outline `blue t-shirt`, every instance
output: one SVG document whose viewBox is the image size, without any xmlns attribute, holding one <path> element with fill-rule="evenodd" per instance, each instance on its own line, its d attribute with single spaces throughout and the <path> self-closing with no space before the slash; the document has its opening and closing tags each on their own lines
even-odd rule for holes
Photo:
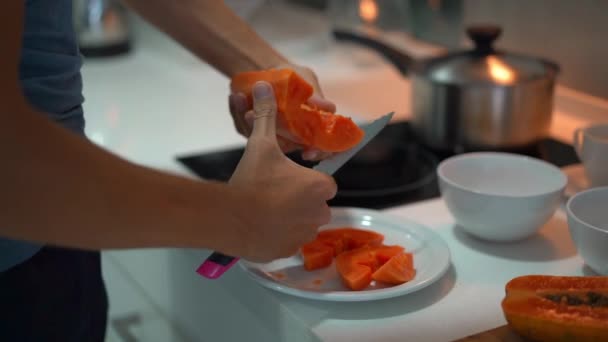
<svg viewBox="0 0 608 342">
<path fill-rule="evenodd" d="M 32 106 L 45 113 L 54 121 L 84 137 L 84 119 L 82 105 L 84 99 L 82 95 L 82 81 L 80 73 L 80 69 L 82 62 L 78 47 L 72 19 L 72 0 L 28 0 L 26 3 L 21 61 L 19 68 L 21 84 L 25 96 Z M 0 238 L 0 272 L 26 260 L 35 254 L 41 247 L 40 245 Z"/>
</svg>

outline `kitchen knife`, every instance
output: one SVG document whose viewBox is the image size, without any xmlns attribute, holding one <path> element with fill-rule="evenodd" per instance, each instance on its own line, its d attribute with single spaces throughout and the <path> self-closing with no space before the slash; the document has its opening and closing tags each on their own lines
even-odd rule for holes
<svg viewBox="0 0 608 342">
<path fill-rule="evenodd" d="M 366 125 L 362 128 L 365 133 L 364 138 L 354 147 L 346 151 L 333 155 L 333 156 L 322 161 L 320 163 L 313 167 L 313 169 L 327 174 L 332 175 L 366 145 L 385 127 L 392 118 L 394 111 L 387 114 L 369 124 Z"/>
<path fill-rule="evenodd" d="M 395 112 L 391 112 L 362 127 L 364 134 L 363 139 L 354 147 L 346 151 L 334 155 L 318 163 L 313 169 L 326 174 L 332 175 L 366 145 L 389 123 Z M 200 266 L 196 272 L 209 279 L 217 279 L 238 261 L 237 257 L 227 256 L 221 253 L 213 252 Z"/>
</svg>

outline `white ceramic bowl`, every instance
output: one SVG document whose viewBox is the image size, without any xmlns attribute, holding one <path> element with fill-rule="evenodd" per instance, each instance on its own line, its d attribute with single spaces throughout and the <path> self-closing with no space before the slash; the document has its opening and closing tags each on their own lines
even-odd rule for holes
<svg viewBox="0 0 608 342">
<path fill-rule="evenodd" d="M 608 187 L 600 187 L 580 192 L 570 198 L 566 206 L 567 208 L 568 221 L 570 234 L 580 255 L 588 266 L 597 273 L 604 275 L 608 275 Z"/>
<path fill-rule="evenodd" d="M 541 160 L 516 154 L 493 152 L 478 152 L 458 155 L 444 160 L 437 169 L 441 194 L 457 223 L 467 232 L 481 239 L 496 241 L 516 241 L 527 237 L 537 232 L 540 227 L 550 219 L 559 205 L 568 178 L 558 168 Z"/>
</svg>

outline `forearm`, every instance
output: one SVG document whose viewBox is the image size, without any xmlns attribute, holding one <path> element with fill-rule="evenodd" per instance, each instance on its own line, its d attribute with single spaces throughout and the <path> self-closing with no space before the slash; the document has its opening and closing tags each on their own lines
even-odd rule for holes
<svg viewBox="0 0 608 342">
<path fill-rule="evenodd" d="M 0 128 L 0 153 L 3 157 L 0 180 L 0 236 L 89 249 L 148 247 L 201 247 L 217 249 L 229 249 L 231 220 L 235 219 L 229 209 L 238 196 L 227 185 L 199 182 L 162 173 L 127 162 L 109 153 L 55 125 L 25 105 L 13 107 L 11 115 L 0 115 L 4 121 Z"/>
<path fill-rule="evenodd" d="M 275 50 L 220 0 L 198 0 L 176 1 L 154 0 L 124 0 L 124 2 L 150 22 L 161 29 L 199 57 L 212 65 L 226 76 L 230 77 L 236 73 L 244 71 L 272 68 L 278 65 L 288 63 L 287 59 Z"/>
</svg>

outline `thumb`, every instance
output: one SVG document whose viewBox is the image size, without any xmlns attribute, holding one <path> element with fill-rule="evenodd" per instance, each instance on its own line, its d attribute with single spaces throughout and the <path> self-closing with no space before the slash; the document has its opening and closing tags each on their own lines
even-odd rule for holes
<svg viewBox="0 0 608 342">
<path fill-rule="evenodd" d="M 267 137 L 276 140 L 276 124 L 277 106 L 275 96 L 272 88 L 270 84 L 263 81 L 259 81 L 254 85 L 252 93 L 253 97 L 253 129 L 250 137 Z"/>
</svg>

